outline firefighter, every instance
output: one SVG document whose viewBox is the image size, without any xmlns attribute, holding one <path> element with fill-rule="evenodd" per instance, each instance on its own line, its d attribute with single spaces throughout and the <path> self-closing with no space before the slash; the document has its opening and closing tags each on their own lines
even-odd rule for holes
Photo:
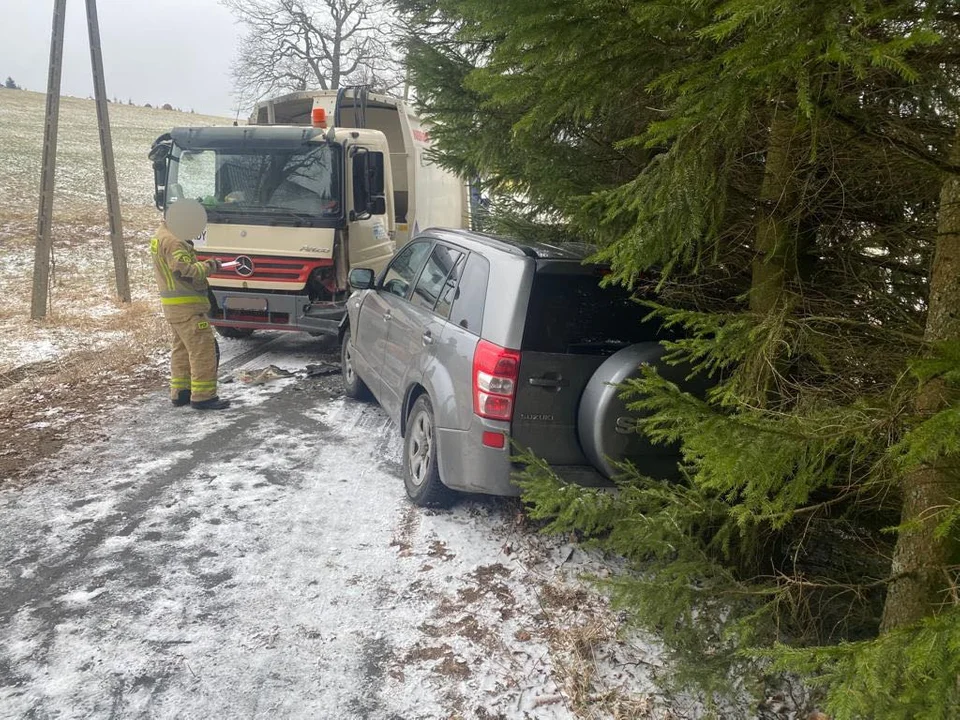
<svg viewBox="0 0 960 720">
<path fill-rule="evenodd" d="M 171 204 L 151 244 L 151 251 L 163 312 L 172 329 L 172 341 L 170 391 L 172 404 L 177 407 L 189 405 L 198 410 L 218 410 L 227 408 L 230 402 L 217 396 L 218 347 L 207 314 L 210 310 L 208 276 L 220 269 L 220 262 L 214 258 L 199 262 L 191 239 L 201 235 L 206 225 L 206 211 L 197 200 L 182 199 Z"/>
</svg>

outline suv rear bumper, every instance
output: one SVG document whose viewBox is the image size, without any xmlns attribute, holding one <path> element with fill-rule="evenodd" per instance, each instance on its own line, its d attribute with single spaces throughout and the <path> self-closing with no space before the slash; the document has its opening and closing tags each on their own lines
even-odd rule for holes
<svg viewBox="0 0 960 720">
<path fill-rule="evenodd" d="M 515 497 L 521 494 L 520 488 L 512 481 L 512 473 L 522 467 L 511 460 L 512 447 L 510 446 L 509 423 L 485 420 L 475 417 L 471 429 L 465 430 L 436 429 L 441 477 L 445 485 L 457 491 Z M 569 482 L 591 487 L 613 487 L 612 483 L 590 466 L 564 466 L 552 466 L 559 477 Z M 483 446 L 483 432 L 503 432 L 506 436 L 506 446 L 502 449 Z"/>
<path fill-rule="evenodd" d="M 216 305 L 211 308 L 210 319 L 212 324 L 234 328 L 283 330 L 338 335 L 340 323 L 345 314 L 346 302 L 312 303 L 308 295 L 261 293 L 212 289 Z M 231 299 L 239 299 L 250 305 L 260 304 L 263 309 L 230 309 Z"/>
</svg>

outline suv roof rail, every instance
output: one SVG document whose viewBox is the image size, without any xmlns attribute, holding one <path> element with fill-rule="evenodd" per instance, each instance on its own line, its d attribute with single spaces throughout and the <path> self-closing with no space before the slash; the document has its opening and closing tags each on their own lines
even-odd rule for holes
<svg viewBox="0 0 960 720">
<path fill-rule="evenodd" d="M 432 234 L 439 237 L 445 237 L 451 241 L 462 240 L 472 241 L 516 255 L 521 255 L 534 259 L 582 260 L 590 255 L 595 251 L 595 247 L 582 243 L 572 243 L 565 245 L 554 245 L 546 243 L 527 243 L 508 237 L 481 232 L 462 229 L 429 228 L 421 232 Z"/>
</svg>

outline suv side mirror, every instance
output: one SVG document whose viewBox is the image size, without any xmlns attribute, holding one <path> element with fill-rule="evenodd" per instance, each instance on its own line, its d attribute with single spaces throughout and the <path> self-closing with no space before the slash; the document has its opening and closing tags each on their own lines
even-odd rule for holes
<svg viewBox="0 0 960 720">
<path fill-rule="evenodd" d="M 352 289 L 357 290 L 365 290 L 370 289 L 374 286 L 375 278 L 374 270 L 367 268 L 354 268 L 349 272 L 348 281 Z"/>
</svg>

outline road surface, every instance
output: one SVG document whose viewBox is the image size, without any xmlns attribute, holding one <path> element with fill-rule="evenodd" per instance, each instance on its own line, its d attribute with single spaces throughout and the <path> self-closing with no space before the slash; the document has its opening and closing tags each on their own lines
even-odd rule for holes
<svg viewBox="0 0 960 720">
<path fill-rule="evenodd" d="M 164 395 L 151 395 L 116 411 L 96 440 L 67 447 L 46 463 L 37 482 L 0 491 L 0 718 L 304 718 L 413 720 L 419 718 L 578 718 L 573 657 L 563 649 L 564 633 L 593 624 L 615 633 L 604 601 L 576 578 L 583 572 L 606 572 L 598 558 L 536 534 L 523 522 L 517 501 L 466 497 L 450 511 L 423 511 L 407 503 L 399 477 L 401 438 L 376 405 L 349 401 L 341 395 L 339 375 L 308 377 L 299 375 L 252 386 L 237 381 L 220 389 L 235 405 L 222 414 L 172 408 Z M 224 373 L 275 365 L 295 372 L 319 360 L 336 362 L 335 349 L 326 341 L 293 335 L 268 335 L 224 343 Z M 654 693 L 646 668 L 658 665 L 654 646 L 604 639 L 593 647 L 597 667 L 585 671 L 596 689 Z"/>
</svg>

